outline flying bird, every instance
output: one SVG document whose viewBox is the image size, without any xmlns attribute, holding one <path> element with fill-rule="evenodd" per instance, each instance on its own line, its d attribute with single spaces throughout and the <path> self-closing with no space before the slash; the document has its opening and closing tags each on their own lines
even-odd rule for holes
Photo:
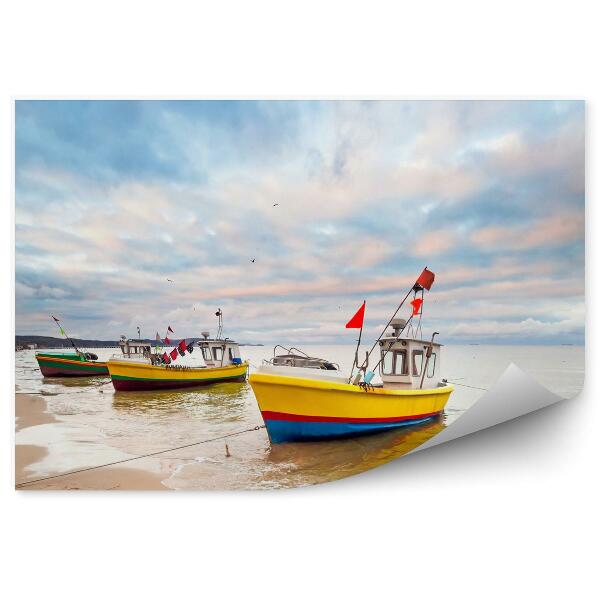
<svg viewBox="0 0 600 600">
<path fill-rule="evenodd" d="M 250 260 L 251 263 L 255 263 L 255 260 L 257 259 L 254 258 Z"/>
<path fill-rule="evenodd" d="M 167 281 L 171 282 L 172 284 L 173 282 L 173 280 L 168 278 L 167 277 Z"/>
<path fill-rule="evenodd" d="M 273 207 L 279 206 L 279 203 L 275 203 L 274 202 Z"/>
</svg>

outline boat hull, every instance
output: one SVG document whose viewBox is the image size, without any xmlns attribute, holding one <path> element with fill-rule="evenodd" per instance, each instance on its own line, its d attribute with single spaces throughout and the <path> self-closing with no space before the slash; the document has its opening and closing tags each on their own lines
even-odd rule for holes
<svg viewBox="0 0 600 600">
<path fill-rule="evenodd" d="M 226 382 L 240 382 L 245 381 L 248 367 L 248 363 L 211 368 L 177 368 L 114 360 L 110 360 L 107 364 L 114 388 L 118 391 L 134 391 L 176 389 L 197 387 Z"/>
<path fill-rule="evenodd" d="M 260 408 L 271 442 L 277 443 L 327 440 L 375 433 L 423 423 L 433 420 L 441 414 L 453 389 L 452 385 L 424 390 L 392 390 L 372 387 L 368 392 L 356 385 L 258 373 L 253 373 L 249 378 Z"/>
<path fill-rule="evenodd" d="M 41 372 L 44 377 L 80 377 L 103 376 L 109 375 L 109 371 L 105 362 L 93 361 L 84 361 L 37 354 L 36 359 Z"/>
</svg>

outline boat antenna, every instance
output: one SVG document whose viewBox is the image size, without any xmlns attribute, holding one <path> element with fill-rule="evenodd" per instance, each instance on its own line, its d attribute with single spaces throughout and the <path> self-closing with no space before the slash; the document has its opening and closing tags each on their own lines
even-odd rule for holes
<svg viewBox="0 0 600 600">
<path fill-rule="evenodd" d="M 421 288 L 420 291 L 421 292 L 420 303 L 418 310 L 418 314 L 419 318 L 417 323 L 416 328 L 413 328 L 412 322 L 407 329 L 407 336 L 412 335 L 416 338 L 420 336 L 421 340 L 423 335 L 422 330 L 422 319 L 424 300 L 424 288 Z M 414 297 L 413 302 L 417 299 L 417 295 L 420 289 L 413 288 L 414 293 Z"/>
<path fill-rule="evenodd" d="M 218 319 L 218 327 L 216 339 L 221 339 L 222 334 L 223 330 L 223 314 L 221 308 L 220 308 L 216 311 L 215 315 Z"/>
<path fill-rule="evenodd" d="M 61 334 L 69 341 L 75 350 L 78 354 L 82 353 L 65 331 L 63 327 L 61 326 L 60 321 L 59 319 L 52 315 L 51 314 L 51 318 L 55 321 L 59 329 Z"/>
</svg>

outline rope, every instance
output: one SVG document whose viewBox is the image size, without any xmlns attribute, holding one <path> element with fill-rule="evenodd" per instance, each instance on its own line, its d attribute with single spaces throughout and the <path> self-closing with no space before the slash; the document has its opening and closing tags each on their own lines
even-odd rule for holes
<svg viewBox="0 0 600 600">
<path fill-rule="evenodd" d="M 75 474 L 120 464 L 140 459 L 154 456 L 166 453 L 172 451 L 179 450 L 235 436 L 252 431 L 257 431 L 265 427 L 265 425 L 258 425 L 252 428 L 219 436 L 215 438 L 204 440 L 197 442 L 142 455 L 85 468 L 45 477 L 15 484 L 16 488 L 22 487 L 36 483 L 56 478 Z"/>
<path fill-rule="evenodd" d="M 451 384 L 457 385 L 468 388 L 475 389 L 483 391 L 489 391 L 489 389 L 465 384 L 459 383 L 457 381 L 447 380 L 448 379 L 444 380 L 448 383 L 453 383 Z"/>
</svg>

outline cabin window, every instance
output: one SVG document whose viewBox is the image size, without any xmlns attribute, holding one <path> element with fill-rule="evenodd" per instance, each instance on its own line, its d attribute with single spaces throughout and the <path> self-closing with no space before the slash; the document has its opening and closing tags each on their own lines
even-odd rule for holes
<svg viewBox="0 0 600 600">
<path fill-rule="evenodd" d="M 233 361 L 234 357 L 234 353 L 232 348 L 231 347 L 228 349 L 229 359 L 231 361 Z"/>
<path fill-rule="evenodd" d="M 385 353 L 382 364 L 383 370 L 383 374 L 388 375 L 404 375 L 408 374 L 407 363 L 406 359 L 407 355 L 406 350 L 400 351 L 389 351 Z"/>
<path fill-rule="evenodd" d="M 383 374 L 393 374 L 393 352 L 389 351 L 384 354 L 383 359 L 382 366 L 383 370 Z"/>
<path fill-rule="evenodd" d="M 222 359 L 223 353 L 223 349 L 220 347 L 213 347 L 212 352 L 213 350 L 213 356 L 215 361 L 221 361 Z"/>
<path fill-rule="evenodd" d="M 201 348 L 203 357 L 205 361 L 211 361 L 211 357 L 210 350 L 208 347 L 205 346 Z"/>
<path fill-rule="evenodd" d="M 431 378 L 432 377 L 434 376 L 436 364 L 436 353 L 432 353 L 427 366 L 427 377 Z"/>
<path fill-rule="evenodd" d="M 423 364 L 423 350 L 413 350 L 412 355 L 412 370 L 413 376 L 420 376 Z"/>
<path fill-rule="evenodd" d="M 408 371 L 406 361 L 407 354 L 406 351 L 395 351 L 394 354 L 395 361 L 394 362 L 394 375 L 404 375 L 408 374 Z"/>
</svg>

